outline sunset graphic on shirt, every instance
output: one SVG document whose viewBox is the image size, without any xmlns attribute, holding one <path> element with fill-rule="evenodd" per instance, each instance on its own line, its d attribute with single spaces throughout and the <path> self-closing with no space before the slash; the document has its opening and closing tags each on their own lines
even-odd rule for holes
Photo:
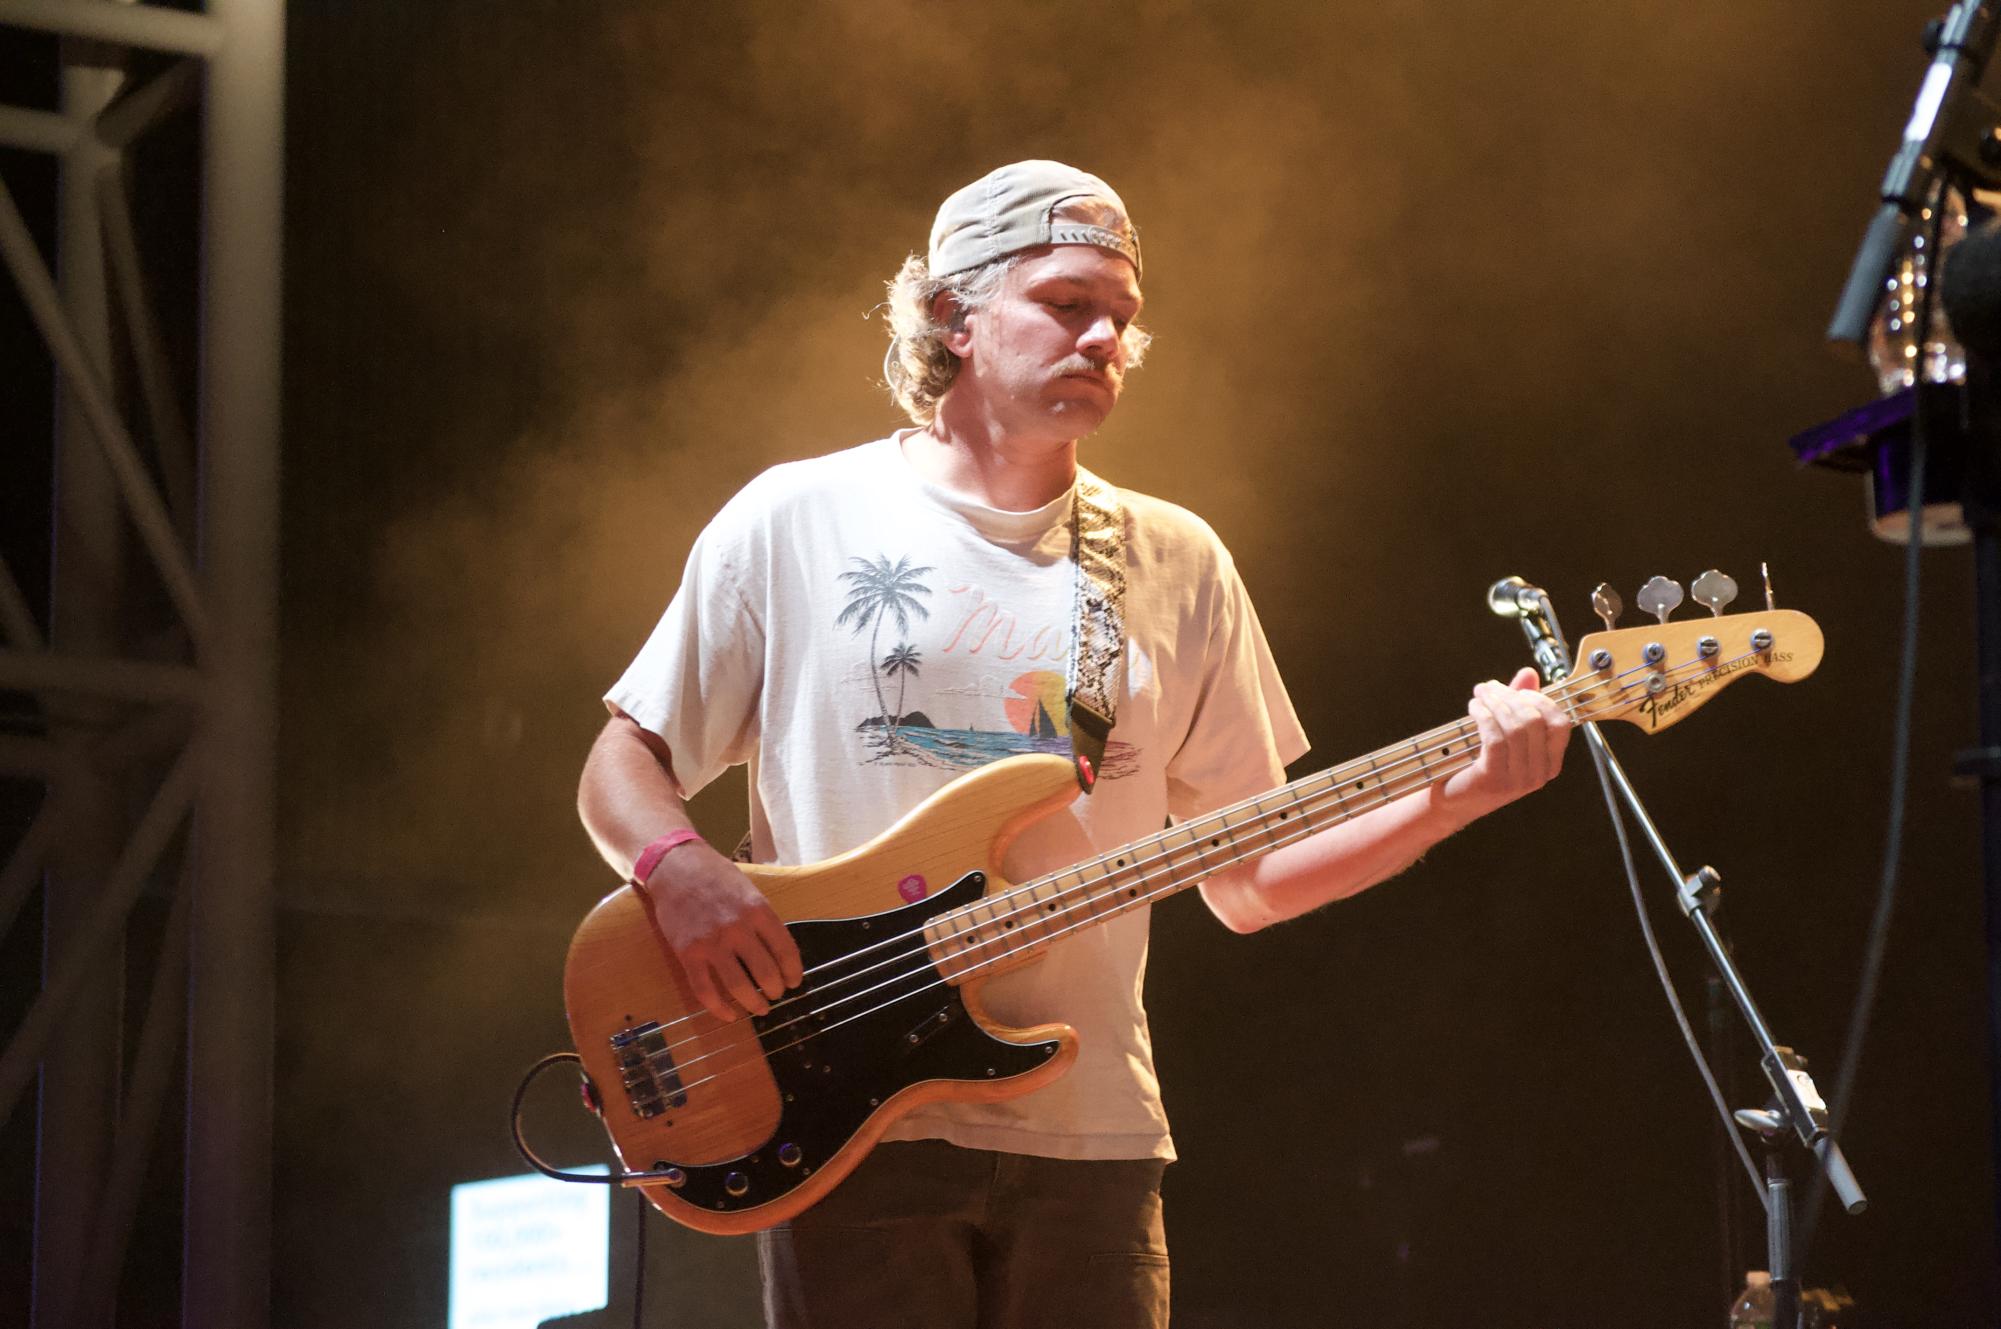
<svg viewBox="0 0 2001 1329">
<path fill-rule="evenodd" d="M 1003 704 L 1008 721 L 1016 732 L 1030 736 L 1067 738 L 1069 734 L 1068 711 L 1066 703 L 1067 681 L 1063 675 L 1045 670 L 1025 672 L 1013 680 Z"/>
</svg>

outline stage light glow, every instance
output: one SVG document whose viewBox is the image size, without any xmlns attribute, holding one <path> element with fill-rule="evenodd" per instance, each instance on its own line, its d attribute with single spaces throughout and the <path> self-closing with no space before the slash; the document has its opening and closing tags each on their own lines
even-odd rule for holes
<svg viewBox="0 0 2001 1329">
<path fill-rule="evenodd" d="M 533 1173 L 454 1185 L 452 1189 L 448 1329 L 532 1329 L 545 1319 L 604 1307 L 608 1301 L 609 1186 L 562 1183 Z M 603 1173 L 602 1165 L 577 1170 Z"/>
</svg>

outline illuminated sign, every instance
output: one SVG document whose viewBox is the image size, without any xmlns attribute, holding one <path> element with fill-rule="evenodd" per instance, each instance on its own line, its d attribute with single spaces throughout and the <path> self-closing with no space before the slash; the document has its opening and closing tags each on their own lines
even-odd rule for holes
<svg viewBox="0 0 2001 1329">
<path fill-rule="evenodd" d="M 536 1173 L 454 1185 L 452 1192 L 448 1329 L 532 1329 L 545 1319 L 601 1308 L 608 1300 L 609 1186 L 558 1182 Z M 577 1170 L 604 1173 L 602 1165 Z"/>
</svg>

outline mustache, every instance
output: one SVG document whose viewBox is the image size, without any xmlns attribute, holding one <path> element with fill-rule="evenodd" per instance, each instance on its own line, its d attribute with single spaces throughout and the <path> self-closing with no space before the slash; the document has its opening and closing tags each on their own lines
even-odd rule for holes
<svg viewBox="0 0 2001 1329">
<path fill-rule="evenodd" d="M 1059 363 L 1057 370 L 1058 375 L 1086 375 L 1104 379 L 1116 385 L 1122 381 L 1122 371 L 1115 365 L 1109 362 L 1100 362 L 1084 356 L 1073 356 Z"/>
</svg>

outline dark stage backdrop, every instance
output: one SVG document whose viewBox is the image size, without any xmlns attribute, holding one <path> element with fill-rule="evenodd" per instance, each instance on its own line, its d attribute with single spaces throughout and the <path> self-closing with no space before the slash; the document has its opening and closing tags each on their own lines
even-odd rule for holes
<svg viewBox="0 0 2001 1329">
<path fill-rule="evenodd" d="M 763 466 L 882 435 L 899 421 L 879 387 L 881 283 L 923 239 L 938 199 L 1003 160 L 1054 155 L 1102 173 L 1122 191 L 1145 238 L 1153 354 L 1087 464 L 1203 513 L 1240 561 L 1322 765 L 1454 716 L 1472 682 L 1525 662 L 1518 636 L 1483 608 L 1483 587 L 1510 572 L 1551 587 L 1573 633 L 1589 625 L 1589 588 L 1722 567 L 1748 588 L 1769 559 L 1781 604 L 1815 613 L 1828 635 L 1820 674 L 1790 690 L 1748 680 L 1670 735 L 1617 737 L 1683 858 L 1724 871 L 1731 935 L 1772 1021 L 1832 1082 L 1883 845 L 1900 556 L 1868 536 L 1856 483 L 1792 467 L 1784 437 L 1873 394 L 1868 374 L 1829 356 L 1819 336 L 1921 73 L 1924 4 L 1508 3 L 664 5 L 300 0 L 291 6 L 289 158 L 278 1322 L 297 1327 L 442 1322 L 449 1184 L 519 1170 L 503 1126 L 517 1071 L 564 1040 L 558 976 L 570 926 L 610 883 L 573 818 L 574 779 L 611 682 L 661 610 L 700 522 Z M 1716 1125 L 1647 967 L 1594 781 L 1580 751 L 1558 785 L 1449 842 L 1394 885 L 1248 940 L 1229 935 L 1189 898 L 1158 911 L 1149 1003 L 1181 1160 L 1167 1180 L 1179 1326 L 1720 1324 L 1728 1294 L 1716 1203 Z M 1974 799 L 1948 779 L 1951 750 L 1972 740 L 1971 586 L 1963 551 L 1928 553 L 1910 866 L 1848 1150 L 1875 1203 L 1862 1219 L 1827 1218 L 1807 1274 L 1913 1323 L 1995 1321 Z M 755 1314 L 750 1248 L 652 1225 L 653 1324 L 736 1326 Z M 565 1162 L 592 1158 L 598 1138 L 552 1087 L 534 1122 Z M 698 800 L 717 841 L 742 828 L 740 779 Z M 1669 956 L 1699 1008 L 1702 965 L 1668 913 Z M 1740 1045 L 1741 1099 L 1762 1097 Z M 1753 1229 L 1735 1266 L 1763 1263 Z"/>
</svg>

